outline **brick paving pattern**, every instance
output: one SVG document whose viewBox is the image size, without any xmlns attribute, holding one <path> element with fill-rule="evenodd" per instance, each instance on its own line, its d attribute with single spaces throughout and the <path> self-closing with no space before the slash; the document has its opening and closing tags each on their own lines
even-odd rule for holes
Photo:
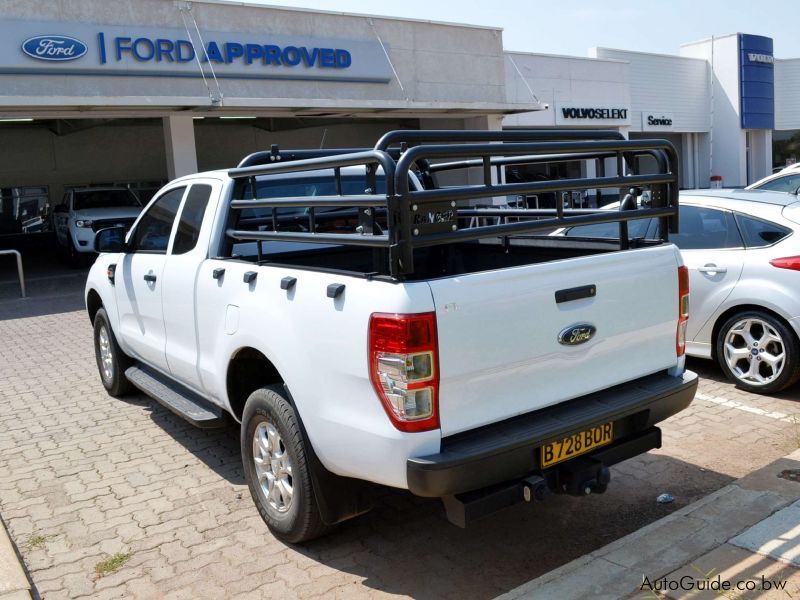
<svg viewBox="0 0 800 600">
<path fill-rule="evenodd" d="M 644 525 L 799 447 L 800 424 L 774 414 L 800 415 L 797 387 L 778 398 L 758 397 L 735 390 L 711 364 L 697 361 L 690 366 L 702 372 L 701 392 L 708 397 L 730 399 L 772 414 L 753 414 L 712 401 L 697 400 L 690 409 L 665 424 L 664 449 L 616 466 L 608 493 L 590 498 L 553 497 L 538 506 L 518 506 L 461 530 L 446 523 L 439 501 L 418 499 L 398 490 L 383 492 L 372 512 L 339 528 L 333 535 L 302 547 L 286 546 L 273 538 L 255 511 L 242 475 L 236 428 L 210 431 L 197 430 L 141 394 L 118 401 L 105 395 L 95 367 L 89 321 L 74 294 L 41 299 L 0 301 L 0 513 L 24 559 L 38 593 L 48 600 L 88 596 L 95 598 L 345 597 L 490 598 Z M 117 553 L 131 554 L 118 572 L 96 577 L 96 563 Z M 653 500 L 664 490 L 675 494 L 675 504 L 659 505 Z"/>
</svg>

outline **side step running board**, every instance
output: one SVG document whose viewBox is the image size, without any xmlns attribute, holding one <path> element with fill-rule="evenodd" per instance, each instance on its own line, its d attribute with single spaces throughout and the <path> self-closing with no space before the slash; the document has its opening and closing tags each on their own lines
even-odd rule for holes
<svg viewBox="0 0 800 600">
<path fill-rule="evenodd" d="M 158 373 L 143 366 L 131 366 L 124 372 L 127 379 L 137 388 L 195 426 L 201 428 L 216 428 L 226 426 L 229 422 L 227 414 L 221 407 L 215 406 L 198 395 Z"/>
</svg>

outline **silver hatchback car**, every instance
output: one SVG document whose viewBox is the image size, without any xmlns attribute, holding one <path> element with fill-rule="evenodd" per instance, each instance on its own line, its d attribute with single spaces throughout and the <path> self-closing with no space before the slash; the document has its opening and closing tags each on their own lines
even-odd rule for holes
<svg viewBox="0 0 800 600">
<path fill-rule="evenodd" d="M 701 358 L 716 359 L 727 376 L 743 389 L 761 394 L 775 393 L 792 385 L 800 379 L 800 198 L 794 194 L 761 190 L 724 189 L 683 191 L 680 198 L 680 233 L 671 235 L 669 239 L 679 247 L 689 271 L 691 307 L 687 333 L 687 354 Z M 598 224 L 561 230 L 558 234 L 573 237 L 619 237 L 617 225 Z M 655 238 L 657 220 L 640 220 L 630 224 L 630 237 Z"/>
</svg>

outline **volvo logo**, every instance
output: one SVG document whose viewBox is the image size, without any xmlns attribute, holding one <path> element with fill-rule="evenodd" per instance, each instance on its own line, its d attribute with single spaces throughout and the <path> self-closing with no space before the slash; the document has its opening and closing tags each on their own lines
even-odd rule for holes
<svg viewBox="0 0 800 600">
<path fill-rule="evenodd" d="M 22 45 L 22 50 L 29 56 L 36 59 L 48 61 L 66 61 L 78 59 L 87 53 L 87 47 L 85 43 L 75 38 L 59 35 L 42 35 L 30 38 L 24 41 Z"/>
<path fill-rule="evenodd" d="M 568 345 L 572 346 L 582 344 L 588 342 L 596 334 L 596 328 L 590 324 L 583 323 L 581 324 L 573 325 L 561 331 L 558 338 L 558 342 L 563 345 Z"/>
</svg>

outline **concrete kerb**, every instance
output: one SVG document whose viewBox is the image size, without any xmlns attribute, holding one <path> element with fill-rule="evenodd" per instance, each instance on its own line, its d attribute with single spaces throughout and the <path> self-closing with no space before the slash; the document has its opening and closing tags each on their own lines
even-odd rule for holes
<svg viewBox="0 0 800 600">
<path fill-rule="evenodd" d="M 539 577 L 500 596 L 498 600 L 513 600 L 524 598 L 564 600 L 584 598 L 625 598 L 639 588 L 645 575 L 652 581 L 668 575 L 727 542 L 747 529 L 800 499 L 800 482 L 779 478 L 778 474 L 786 469 L 800 469 L 800 449 L 759 469 L 713 493 L 639 530 Z"/>
<path fill-rule="evenodd" d="M 0 600 L 31 600 L 31 585 L 21 561 L 20 557 L 11 541 L 2 519 L 0 519 Z"/>
</svg>

